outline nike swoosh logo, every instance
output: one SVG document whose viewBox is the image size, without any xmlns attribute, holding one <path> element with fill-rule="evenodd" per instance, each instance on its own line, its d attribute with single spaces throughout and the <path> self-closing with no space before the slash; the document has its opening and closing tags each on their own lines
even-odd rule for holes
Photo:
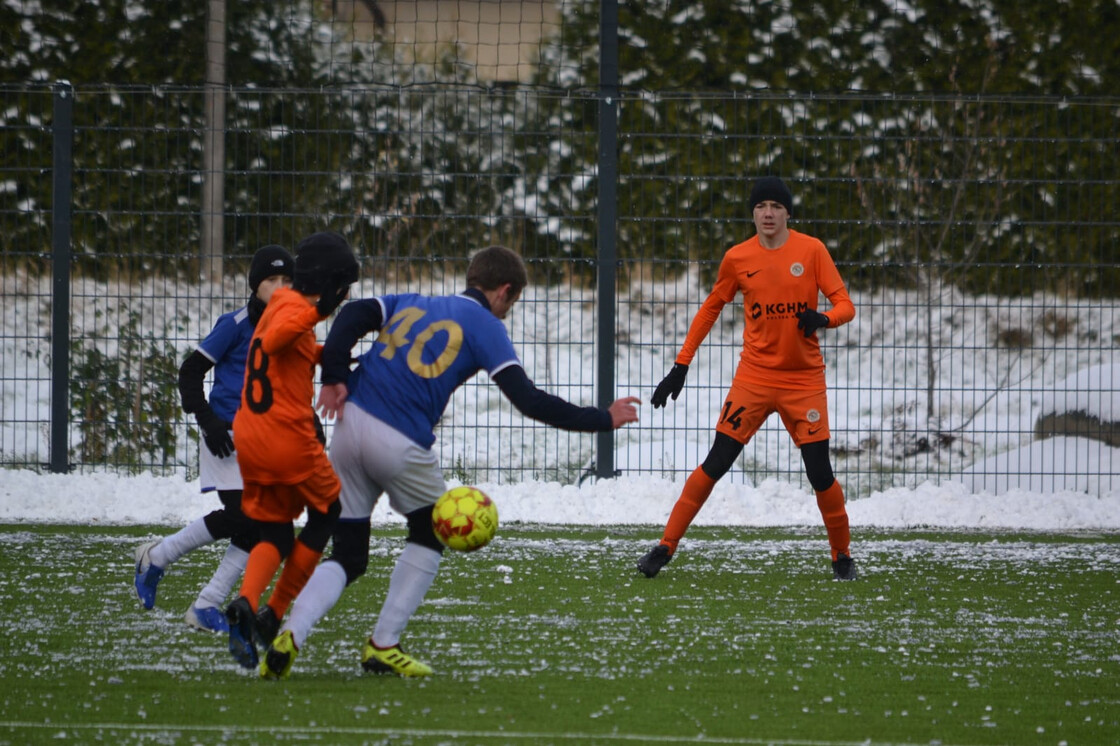
<svg viewBox="0 0 1120 746">
<path fill-rule="evenodd" d="M 821 429 L 820 425 L 819 427 L 809 429 L 808 432 L 809 435 L 814 435 L 818 433 Z"/>
<path fill-rule="evenodd" d="M 746 274 L 747 277 L 750 278 L 759 273 L 762 270 L 756 270 L 754 271 L 747 271 Z"/>
</svg>

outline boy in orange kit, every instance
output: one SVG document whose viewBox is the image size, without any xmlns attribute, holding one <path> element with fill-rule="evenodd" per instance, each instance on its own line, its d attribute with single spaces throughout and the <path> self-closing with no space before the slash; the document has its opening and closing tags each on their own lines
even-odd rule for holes
<svg viewBox="0 0 1120 746">
<path fill-rule="evenodd" d="M 259 541 L 250 552 L 239 596 L 225 611 L 229 626 L 229 650 L 244 668 L 255 668 L 260 660 L 255 646 L 267 647 L 275 636 L 281 618 L 318 563 L 339 515 L 340 484 L 317 435 L 313 405 L 313 376 L 323 348 L 317 344 L 314 327 L 333 313 L 358 277 L 358 261 L 346 240 L 334 232 L 317 232 L 296 245 L 293 287 L 277 289 L 260 319 L 250 343 L 241 403 L 233 422 L 234 442 L 244 485 L 242 509 L 259 530 Z M 260 599 L 282 563 L 284 567 L 268 602 L 260 607 Z M 309 516 L 297 539 L 293 521 L 306 509 Z"/>
<path fill-rule="evenodd" d="M 740 362 L 718 420 L 714 442 L 703 464 L 692 471 L 670 515 L 660 542 L 638 561 L 638 570 L 651 579 L 672 559 L 678 543 L 714 488 L 770 414 L 777 412 L 798 448 L 828 533 L 835 579 L 854 580 L 858 574 L 850 552 L 850 531 L 843 490 L 833 474 L 828 447 L 830 437 L 824 363 L 816 335 L 817 329 L 837 327 L 852 320 L 856 313 L 834 261 L 820 240 L 787 228 L 792 211 L 792 193 L 781 179 L 771 176 L 757 180 L 749 197 L 757 236 L 730 248 L 724 256 L 713 289 L 696 314 L 672 369 L 657 387 L 651 401 L 655 408 L 664 406 L 670 396 L 674 401 L 681 391 L 690 362 L 725 305 L 742 292 L 746 318 Z M 833 307 L 826 313 L 817 311 L 818 293 L 824 293 Z"/>
</svg>

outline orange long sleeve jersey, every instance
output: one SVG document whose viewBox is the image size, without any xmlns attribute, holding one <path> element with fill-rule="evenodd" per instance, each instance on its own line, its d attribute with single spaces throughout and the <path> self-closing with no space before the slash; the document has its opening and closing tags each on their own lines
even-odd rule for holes
<svg viewBox="0 0 1120 746">
<path fill-rule="evenodd" d="M 250 345 L 241 403 L 233 423 L 234 439 L 239 466 L 245 480 L 263 484 L 294 484 L 304 480 L 320 465 L 319 457 L 325 452 L 315 435 L 313 402 L 313 375 L 322 353 L 313 329 L 322 319 L 315 306 L 303 295 L 287 287 L 276 290 L 257 325 Z"/>
<path fill-rule="evenodd" d="M 792 389 L 823 386 L 825 365 L 816 335 L 806 338 L 797 326 L 796 312 L 807 309 L 817 309 L 819 293 L 823 293 L 833 306 L 826 313 L 829 329 L 854 319 L 855 310 L 838 270 L 823 243 L 814 237 L 791 230 L 788 240 L 778 249 L 764 249 L 756 236 L 729 249 L 724 256 L 713 289 L 694 317 L 676 362 L 688 365 L 726 304 L 742 292 L 746 322 L 743 335 L 743 347 L 735 377 L 738 382 Z"/>
</svg>

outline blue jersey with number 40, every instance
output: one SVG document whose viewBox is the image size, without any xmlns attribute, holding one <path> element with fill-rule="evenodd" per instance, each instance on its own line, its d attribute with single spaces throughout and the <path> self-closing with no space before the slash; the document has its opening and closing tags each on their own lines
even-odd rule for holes
<svg viewBox="0 0 1120 746">
<path fill-rule="evenodd" d="M 520 364 L 503 323 L 476 300 L 466 295 L 432 297 L 415 294 L 386 295 L 357 303 L 379 303 L 384 321 L 379 335 L 370 350 L 362 355 L 348 381 L 349 400 L 427 449 L 436 441 L 433 431 L 456 388 L 481 370 L 487 371 L 491 378 L 506 367 Z"/>
</svg>

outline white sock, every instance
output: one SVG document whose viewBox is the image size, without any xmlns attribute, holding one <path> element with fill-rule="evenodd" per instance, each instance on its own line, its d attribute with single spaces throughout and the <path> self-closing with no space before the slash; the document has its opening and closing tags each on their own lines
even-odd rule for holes
<svg viewBox="0 0 1120 746">
<path fill-rule="evenodd" d="M 230 543 L 217 569 L 206 586 L 202 590 L 194 604 L 196 608 L 222 607 L 232 588 L 244 572 L 247 562 L 249 553 L 231 544 Z"/>
<path fill-rule="evenodd" d="M 408 541 L 391 574 L 389 589 L 371 638 L 377 647 L 385 648 L 397 645 L 409 620 L 422 602 L 437 573 L 442 554 L 434 550 Z"/>
<path fill-rule="evenodd" d="M 152 564 L 165 569 L 184 555 L 215 540 L 205 525 L 204 518 L 199 518 L 174 534 L 161 540 L 149 553 Z"/>
<path fill-rule="evenodd" d="M 292 632 L 297 648 L 301 648 L 316 623 L 331 610 L 338 601 L 346 586 L 346 572 L 338 562 L 328 560 L 317 565 L 311 577 L 295 599 L 283 628 Z"/>
</svg>

